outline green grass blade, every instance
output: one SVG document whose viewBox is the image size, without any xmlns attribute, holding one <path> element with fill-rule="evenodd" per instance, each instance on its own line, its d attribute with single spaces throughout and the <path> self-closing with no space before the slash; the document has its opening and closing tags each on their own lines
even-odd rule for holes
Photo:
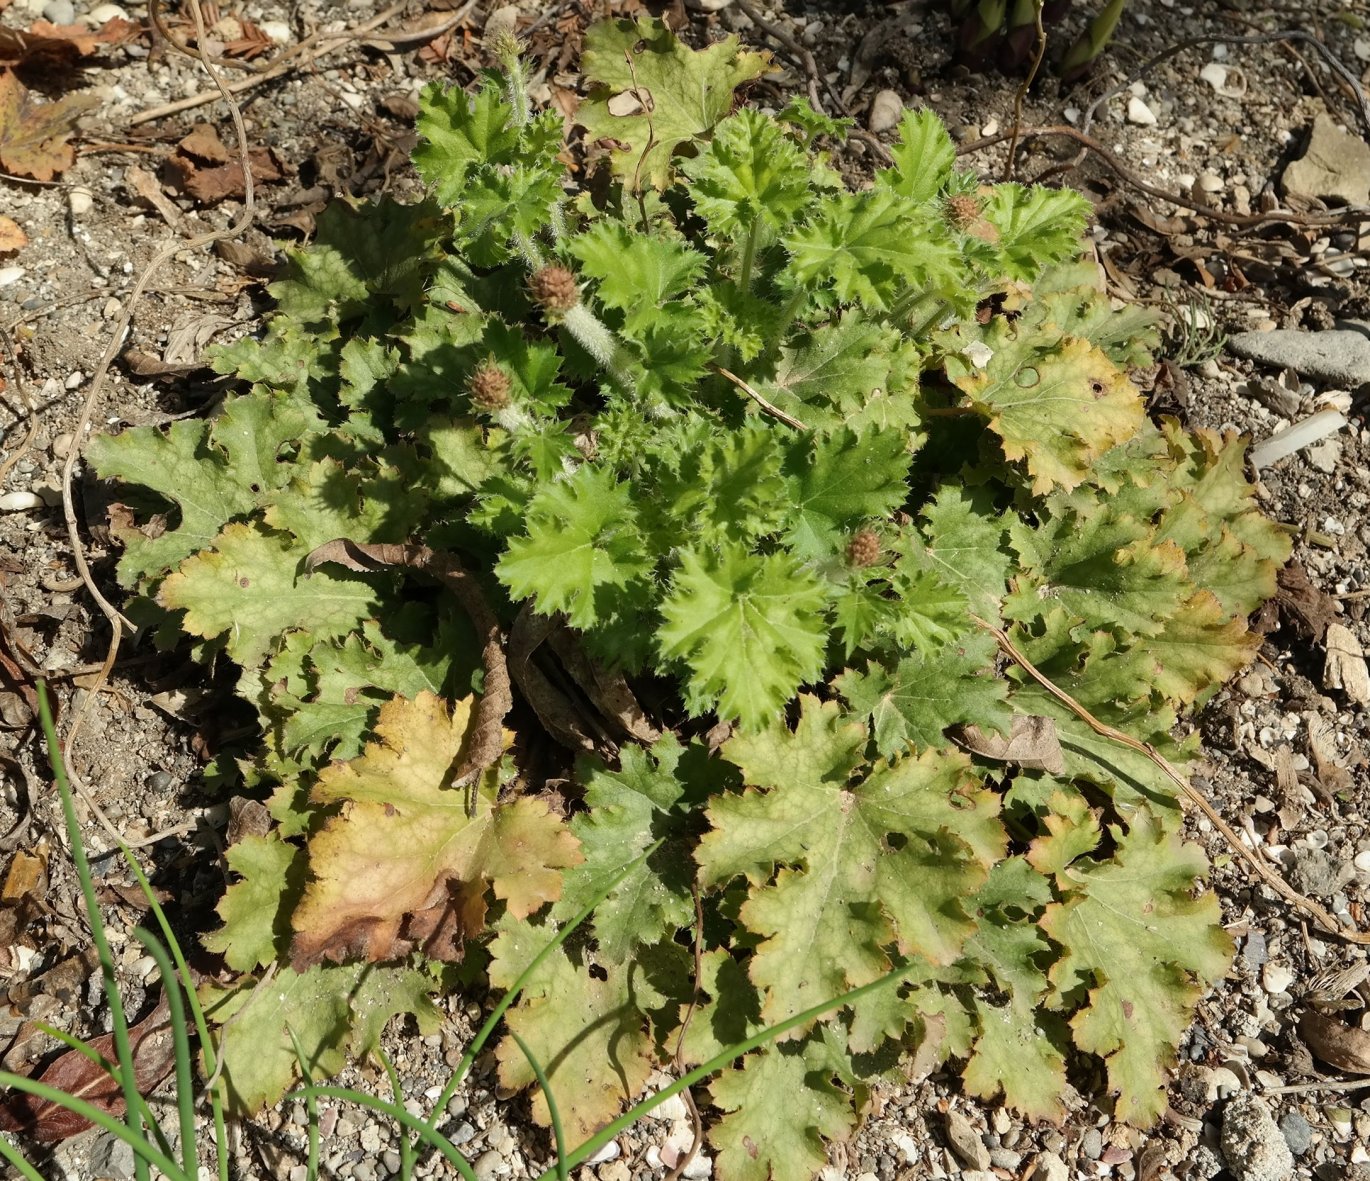
<svg viewBox="0 0 1370 1181">
<path fill-rule="evenodd" d="M 129 1040 L 128 1026 L 114 971 L 114 966 L 95 894 L 89 863 L 85 851 L 48 698 L 48 686 L 41 677 L 37 682 L 40 718 L 62 805 L 73 860 L 81 887 L 93 941 L 97 950 L 105 993 L 111 1009 L 114 1041 L 120 1066 L 120 1081 L 126 1103 L 126 1116 L 131 1130 L 138 1131 L 141 1125 L 137 1087 Z M 136 1155 L 134 1164 L 136 1181 L 149 1181 L 148 1162 Z"/>
<path fill-rule="evenodd" d="M 317 1100 L 313 1094 L 305 1094 L 308 1134 L 307 1181 L 317 1181 L 319 1164 L 320 1146 Z M 297 1061 L 301 1076 L 307 1087 L 312 1087 L 313 1081 L 308 1059 L 293 1027 L 287 1025 L 287 1029 Z"/>
<path fill-rule="evenodd" d="M 455 1146 L 432 1127 L 427 1120 L 413 1115 L 401 1105 L 393 1103 L 343 1087 L 333 1086 L 306 1086 L 291 1092 L 290 1096 L 315 1096 L 341 1099 L 389 1116 L 408 1130 L 414 1131 L 422 1141 L 435 1149 L 456 1168 L 465 1181 L 477 1181 L 472 1168 Z"/>
<path fill-rule="evenodd" d="M 13 1166 L 26 1181 L 45 1181 L 30 1163 L 20 1155 L 18 1148 L 10 1143 L 6 1134 L 0 1132 L 0 1157 Z"/>
<path fill-rule="evenodd" d="M 564 1163 L 568 1169 L 580 1164 L 623 1131 L 668 1099 L 719 1070 L 744 1054 L 867 994 L 896 983 L 916 968 L 913 963 L 899 967 L 876 980 L 812 1007 L 727 1048 L 651 1097 L 635 1105 L 569 1154 Z M 545 1170 L 536 1181 L 550 1181 L 553 1176 L 559 1176 L 562 1162 L 559 1158 L 557 1168 Z"/>
<path fill-rule="evenodd" d="M 401 1165 L 399 1174 L 403 1181 L 409 1181 L 415 1165 L 414 1142 L 403 1132 L 399 1137 Z M 389 1058 L 381 1047 L 377 1046 L 374 1051 L 381 1062 L 389 1080 L 395 1103 L 402 1106 L 404 1101 L 402 1088 L 398 1074 Z"/>
<path fill-rule="evenodd" d="M 527 1060 L 541 1088 L 548 1107 L 556 1152 L 556 1170 L 559 1181 L 567 1181 L 569 1169 L 566 1163 L 566 1144 L 558 1107 L 548 1078 L 539 1061 L 518 1033 L 510 1029 L 510 1034 Z"/>
<path fill-rule="evenodd" d="M 167 951 L 151 932 L 140 926 L 133 931 L 133 936 L 156 961 L 167 998 L 173 1042 L 176 1096 L 181 1144 L 181 1160 L 188 1174 L 194 1175 L 198 1167 L 194 1110 L 194 1082 L 191 1062 L 188 1030 L 185 1018 L 185 1008 L 180 983 L 173 969 L 170 956 Z"/>
<path fill-rule="evenodd" d="M 576 928 L 586 920 L 603 899 L 661 846 L 662 840 L 657 840 L 619 872 L 540 950 L 501 998 L 471 1043 L 435 1104 L 429 1117 L 431 1125 L 434 1129 L 443 1111 L 508 1008 L 515 1001 L 527 982 L 550 954 L 564 942 Z"/>
</svg>

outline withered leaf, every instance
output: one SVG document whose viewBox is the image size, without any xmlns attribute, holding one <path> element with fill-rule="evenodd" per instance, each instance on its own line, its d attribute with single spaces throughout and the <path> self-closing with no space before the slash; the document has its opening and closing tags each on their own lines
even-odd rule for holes
<svg viewBox="0 0 1370 1181">
<path fill-rule="evenodd" d="M 1029 770 L 1042 770 L 1052 774 L 1064 774 L 1064 761 L 1055 724 L 1052 719 L 1040 716 L 1015 715 L 1008 736 L 985 732 L 976 725 L 966 725 L 955 728 L 950 732 L 952 737 L 973 754 L 992 760 L 1010 763 Z"/>
<path fill-rule="evenodd" d="M 1370 1075 L 1370 1031 L 1356 1028 L 1337 1018 L 1313 1008 L 1308 1008 L 1299 1020 L 1299 1032 L 1304 1041 L 1318 1058 L 1339 1070 L 1353 1074 Z"/>
<path fill-rule="evenodd" d="M 56 102 L 46 103 L 32 101 L 29 93 L 13 74 L 0 74 L 0 164 L 10 173 L 47 182 L 75 163 L 75 149 L 66 141 L 79 115 L 99 103 L 93 95 L 71 94 Z"/>
</svg>

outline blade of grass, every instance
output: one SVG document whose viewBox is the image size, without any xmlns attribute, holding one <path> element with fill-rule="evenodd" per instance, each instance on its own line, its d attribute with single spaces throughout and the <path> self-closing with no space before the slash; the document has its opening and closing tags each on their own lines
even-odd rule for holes
<svg viewBox="0 0 1370 1181">
<path fill-rule="evenodd" d="M 18 1148 L 10 1143 L 6 1134 L 0 1132 L 0 1156 L 18 1171 L 25 1181 L 45 1181 L 42 1177 L 30 1163 L 20 1155 Z"/>
<path fill-rule="evenodd" d="M 477 1181 L 470 1165 L 451 1142 L 441 1135 L 423 1118 L 413 1115 L 401 1105 L 339 1086 L 308 1086 L 299 1088 L 289 1093 L 289 1097 L 313 1095 L 341 1099 L 389 1116 L 406 1128 L 416 1133 L 420 1139 L 435 1149 L 456 1168 L 465 1181 Z"/>
<path fill-rule="evenodd" d="M 434 1105 L 429 1117 L 430 1126 L 435 1129 L 443 1111 L 508 1008 L 516 999 L 528 981 L 549 955 L 564 942 L 577 927 L 586 920 L 603 899 L 661 846 L 662 841 L 658 840 L 611 878 L 571 920 L 559 930 L 555 937 L 545 945 L 523 970 L 497 1004 L 472 1041 Z"/>
<path fill-rule="evenodd" d="M 126 1116 L 131 1130 L 140 1131 L 139 1098 L 129 1039 L 128 1026 L 115 976 L 114 966 L 94 890 L 92 877 L 82 841 L 71 791 L 51 713 L 46 681 L 40 678 L 36 683 L 41 723 L 60 797 L 73 860 L 81 887 L 93 941 L 96 946 L 106 998 L 110 1006 L 115 1046 L 120 1067 L 120 1083 L 126 1100 Z M 141 1156 L 135 1156 L 134 1166 L 136 1181 L 149 1181 L 148 1162 Z"/>
<path fill-rule="evenodd" d="M 307 1181 L 317 1181 L 320 1149 L 317 1099 L 311 1094 L 307 1094 L 305 1099 L 308 1134 Z M 307 1056 L 293 1027 L 287 1024 L 287 1029 L 297 1061 L 301 1076 L 307 1086 L 312 1086 L 313 1080 Z"/>
<path fill-rule="evenodd" d="M 191 1064 L 188 1029 L 185 1018 L 185 1009 L 180 983 L 173 969 L 169 954 L 159 941 L 147 930 L 140 926 L 133 931 L 133 936 L 156 962 L 167 998 L 171 1031 L 173 1040 L 176 1095 L 181 1143 L 181 1159 L 187 1173 L 194 1177 L 198 1168 L 194 1111 L 194 1084 Z M 154 1119 L 153 1126 L 160 1127 Z"/>
<path fill-rule="evenodd" d="M 400 1177 L 405 1181 L 410 1181 L 415 1163 L 414 1144 L 407 1135 L 402 1134 L 399 1139 L 401 1164 Z M 381 1047 L 377 1046 L 374 1052 L 380 1060 L 388 1077 L 396 1104 L 403 1105 L 403 1092 L 397 1072 L 389 1058 Z"/>
<path fill-rule="evenodd" d="M 518 1033 L 510 1029 L 510 1034 L 527 1060 L 541 1088 L 548 1107 L 556 1153 L 556 1168 L 559 1181 L 568 1181 L 568 1168 L 566 1164 L 566 1142 L 557 1104 L 550 1083 L 539 1061 Z"/>
<path fill-rule="evenodd" d="M 223 1110 L 223 1080 L 217 1076 L 217 1054 L 196 989 L 196 982 L 168 920 L 150 884 L 130 849 L 122 846 L 121 851 L 156 919 L 163 938 L 173 957 L 196 1028 L 208 1076 L 216 1081 L 208 1093 L 214 1121 L 216 1148 L 220 1181 L 228 1181 L 228 1162 L 226 1128 Z"/>
<path fill-rule="evenodd" d="M 905 964 L 878 979 L 812 1007 L 725 1049 L 651 1097 L 637 1104 L 571 1152 L 565 1159 L 565 1166 L 569 1169 L 581 1163 L 620 1133 L 668 1099 L 726 1066 L 737 1058 L 793 1029 L 800 1027 L 827 1013 L 867 994 L 896 983 L 916 968 L 914 964 Z M 556 1169 L 545 1170 L 535 1181 L 549 1181 L 554 1176 L 560 1176 L 561 1159 Z"/>
</svg>

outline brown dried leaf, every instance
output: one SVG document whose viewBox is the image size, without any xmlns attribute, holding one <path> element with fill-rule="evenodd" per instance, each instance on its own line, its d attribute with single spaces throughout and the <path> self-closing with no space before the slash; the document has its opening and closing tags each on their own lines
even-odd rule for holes
<svg viewBox="0 0 1370 1181">
<path fill-rule="evenodd" d="M 6 216 L 0 216 L 0 253 L 13 253 L 27 245 L 29 240 L 21 227 L 13 219 Z"/>
<path fill-rule="evenodd" d="M 41 899 L 46 892 L 48 882 L 47 867 L 47 849 L 41 846 L 35 852 L 17 851 L 11 861 L 0 894 L 0 902 L 7 906 L 14 906 Z"/>
<path fill-rule="evenodd" d="M 75 150 L 66 140 L 81 113 L 99 103 L 92 95 L 73 94 L 53 103 L 31 102 L 28 90 L 11 74 L 0 74 L 0 164 L 10 173 L 47 182 L 75 163 Z"/>
<path fill-rule="evenodd" d="M 29 31 L 0 27 L 0 66 L 16 67 L 34 71 L 56 71 L 73 66 L 80 58 L 92 54 L 100 41 L 83 26 L 55 26 L 45 20 L 37 20 Z"/>
<path fill-rule="evenodd" d="M 1299 1031 L 1304 1041 L 1318 1058 L 1339 1070 L 1353 1074 L 1370 1075 L 1370 1032 L 1350 1026 L 1337 1018 L 1310 1007 L 1300 1018 Z"/>
<path fill-rule="evenodd" d="M 1291 563 L 1278 571 L 1276 602 L 1285 620 L 1297 634 L 1316 643 L 1322 642 L 1328 626 L 1339 618 L 1334 600 L 1312 583 L 1303 567 L 1295 563 Z"/>
<path fill-rule="evenodd" d="M 1060 775 L 1064 773 L 1064 761 L 1054 721 L 1048 717 L 1015 715 L 1009 736 L 988 733 L 974 725 L 965 725 L 951 730 L 952 737 L 972 753 L 981 757 L 1014 764 L 1029 770 L 1041 770 Z"/>
<path fill-rule="evenodd" d="M 121 1086 L 108 1072 L 75 1049 L 58 1056 L 38 1077 L 39 1081 L 73 1095 L 117 1117 L 125 1111 Z M 15 1091 L 0 1101 L 0 1130 L 23 1133 L 48 1142 L 65 1140 L 93 1126 L 90 1122 L 62 1107 Z M 168 1008 L 164 997 L 153 1012 L 129 1029 L 130 1044 L 138 1090 L 145 1095 L 155 1089 L 171 1071 L 174 1058 L 174 1043 L 167 1018 Z M 113 1062 L 115 1054 L 113 1034 L 104 1034 L 88 1043 L 98 1053 Z"/>
</svg>

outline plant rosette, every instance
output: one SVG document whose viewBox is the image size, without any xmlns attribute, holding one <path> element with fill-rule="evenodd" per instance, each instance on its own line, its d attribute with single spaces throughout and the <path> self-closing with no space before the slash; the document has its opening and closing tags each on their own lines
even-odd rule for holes
<svg viewBox="0 0 1370 1181">
<path fill-rule="evenodd" d="M 586 35 L 577 136 L 554 113 L 530 111 L 516 53 L 472 94 L 432 87 L 423 98 L 415 162 L 430 191 L 422 203 L 337 203 L 271 289 L 278 305 L 264 332 L 218 350 L 214 367 L 244 383 L 218 417 L 96 439 L 89 452 L 100 475 L 123 483 L 121 578 L 160 639 L 241 668 L 238 691 L 261 715 L 260 748 L 212 771 L 267 802 L 275 827 L 236 843 L 213 948 L 239 978 L 208 993 L 233 1106 L 250 1111 L 278 1099 L 295 1078 L 297 1043 L 320 1077 L 370 1049 L 393 1013 L 436 1023 L 435 994 L 510 982 L 598 887 L 659 839 L 663 842 L 537 970 L 511 1010 L 497 1055 L 503 1088 L 536 1084 L 515 1033 L 545 1067 L 567 1135 L 581 1141 L 609 1122 L 663 1064 L 699 1064 L 759 1030 L 902 967 L 903 979 L 724 1068 L 706 1091 L 717 1172 L 729 1181 L 808 1177 L 875 1081 L 958 1062 L 966 1090 L 1037 1119 L 1061 1119 L 1069 1072 L 1099 1058 L 1117 1117 L 1145 1126 L 1164 1111 L 1166 1074 L 1202 990 L 1226 971 L 1231 949 L 1170 783 L 1146 757 L 1107 741 L 999 654 L 989 622 L 1080 705 L 1183 767 L 1194 747 L 1174 736 L 1178 711 L 1202 702 L 1255 654 L 1245 617 L 1272 593 L 1288 537 L 1256 511 L 1238 440 L 1151 421 L 1126 373 L 1155 340 L 1148 313 L 1111 308 L 1081 250 L 1088 205 L 1074 192 L 977 181 L 931 112 L 908 112 L 870 185 L 853 191 L 835 166 L 847 129 L 797 100 L 772 115 L 738 104 L 737 91 L 770 67 L 731 38 L 695 52 L 656 22 L 601 24 Z"/>
</svg>

